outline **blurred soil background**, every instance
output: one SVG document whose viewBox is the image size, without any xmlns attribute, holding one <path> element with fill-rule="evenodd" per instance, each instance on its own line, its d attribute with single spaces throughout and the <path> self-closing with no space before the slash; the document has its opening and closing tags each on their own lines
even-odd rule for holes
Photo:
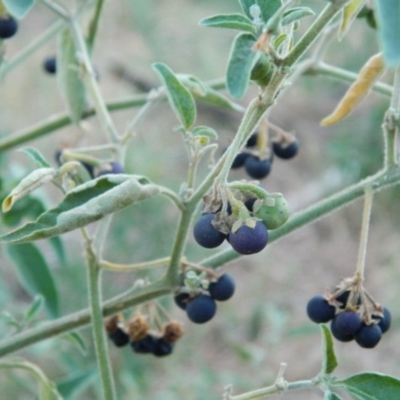
<svg viewBox="0 0 400 400">
<path fill-rule="evenodd" d="M 321 362 L 321 339 L 318 327 L 307 319 L 305 307 L 311 297 L 335 286 L 342 278 L 353 274 L 357 259 L 363 201 L 358 201 L 268 246 L 261 254 L 239 259 L 222 268 L 233 274 L 237 282 L 237 293 L 229 302 L 219 304 L 217 316 L 205 325 L 193 325 L 168 297 L 162 300 L 173 317 L 184 323 L 186 334 L 177 344 L 173 355 L 162 359 L 134 354 L 127 348 L 119 349 L 109 346 L 120 400 L 196 400 L 221 399 L 224 387 L 233 384 L 235 394 L 273 384 L 281 362 L 289 363 L 285 376 L 289 381 L 312 378 L 318 373 Z M 240 11 L 237 2 L 230 0 L 128 0 L 106 2 L 93 58 L 100 75 L 100 88 L 107 102 L 142 92 L 131 80 L 155 87 L 160 84 L 150 65 L 157 61 L 167 63 L 175 72 L 192 74 L 205 81 L 223 77 L 231 42 L 237 32 L 200 27 L 198 21 L 215 13 Z M 282 192 L 295 212 L 377 171 L 383 162 L 381 122 L 390 100 L 373 92 L 347 120 L 330 128 L 320 128 L 319 123 L 335 106 L 349 85 L 323 76 L 301 76 L 280 98 L 270 113 L 270 120 L 285 130 L 296 133 L 300 142 L 300 154 L 291 162 L 275 159 L 271 175 L 261 183 L 269 192 Z M 372 295 L 393 313 L 393 326 L 374 350 L 361 349 L 354 343 L 335 343 L 339 360 L 338 376 L 343 377 L 363 371 L 376 371 L 400 377 L 399 323 L 400 311 L 398 306 L 400 218 L 398 210 L 399 188 L 391 188 L 375 196 L 367 256 L 366 287 Z M 65 109 L 55 78 L 44 73 L 42 67 L 43 58 L 56 53 L 56 39 L 50 41 L 7 75 L 0 92 L 0 133 L 3 138 Z M 165 198 L 155 198 L 131 207 L 115 215 L 105 254 L 109 261 L 132 263 L 168 256 L 179 215 Z M 158 103 L 147 112 L 130 144 L 125 171 L 148 176 L 152 181 L 177 190 L 185 179 L 187 160 L 180 134 L 172 130 L 178 122 L 166 103 Z M 16 354 L 40 365 L 49 378 L 70 388 L 68 399 L 98 399 L 99 395 L 90 329 L 79 330 L 87 350 L 82 350 L 67 337 L 47 340 Z M 38 242 L 52 268 L 60 296 L 62 316 L 87 306 L 85 270 L 79 232 L 73 232 L 62 236 L 68 260 L 63 266 L 45 241 Z M 356 20 L 350 31 L 340 44 L 335 39 L 326 51 L 326 63 L 357 71 L 378 48 L 376 32 L 362 20 Z M 26 144 L 37 148 L 53 163 L 55 151 L 65 146 L 76 147 L 105 142 L 105 137 L 94 117 L 83 122 L 84 129 L 70 126 Z M 24 290 L 15 268 L 3 251 L 0 267 L 0 311 L 20 315 L 28 308 L 33 297 Z M 7 57 L 13 57 L 54 21 L 54 16 L 39 4 L 20 24 L 18 35 L 7 43 Z M 219 133 L 220 150 L 230 143 L 240 122 L 241 114 L 199 104 L 197 124 L 213 126 Z M 1 399 L 36 399 L 35 382 L 22 373 L 3 370 L 0 375 Z M 26 175 L 34 164 L 18 151 L 22 145 L 1 154 L 3 184 L 7 186 Z M 122 292 L 144 274 L 104 273 L 104 290 L 106 297 Z M 323 394 L 316 389 L 282 394 L 281 399 L 313 400 L 322 398 Z M 215 252 L 200 248 L 190 236 L 186 256 L 195 262 Z M 122 131 L 137 113 L 138 108 L 113 113 L 118 129 Z M 51 207 L 60 200 L 60 195 L 51 187 L 35 193 Z M 5 337 L 13 333 L 5 318 L 0 318 L 0 334 Z M 315 0 L 300 2 L 319 11 L 326 2 Z M 252 86 L 240 104 L 246 106 L 258 91 Z M 231 179 L 247 178 L 243 171 L 232 171 Z M 312 16 L 301 21 L 301 32 L 311 23 Z M 198 182 L 208 172 L 205 161 L 200 170 Z M 158 270 L 150 277 L 158 277 L 162 271 Z M 43 310 L 39 318 L 47 319 Z"/>
</svg>

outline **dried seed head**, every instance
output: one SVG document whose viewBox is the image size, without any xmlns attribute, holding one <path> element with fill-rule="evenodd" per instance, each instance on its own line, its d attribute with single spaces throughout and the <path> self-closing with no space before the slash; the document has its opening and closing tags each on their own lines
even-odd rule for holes
<svg viewBox="0 0 400 400">
<path fill-rule="evenodd" d="M 178 322 L 170 322 L 169 324 L 165 326 L 163 335 L 163 339 L 168 343 L 171 344 L 175 343 L 179 338 L 183 336 L 184 332 L 182 325 Z"/>
<path fill-rule="evenodd" d="M 121 319 L 119 315 L 115 315 L 106 320 L 105 325 L 105 327 L 107 334 L 110 334 L 115 333 L 119 326 L 119 323 Z"/>
<path fill-rule="evenodd" d="M 134 320 L 129 321 L 127 328 L 128 329 L 128 333 L 130 337 L 133 341 L 137 341 L 142 339 L 145 338 L 150 329 L 150 325 L 147 323 L 146 319 L 143 315 L 139 314 L 133 319 Z"/>
</svg>

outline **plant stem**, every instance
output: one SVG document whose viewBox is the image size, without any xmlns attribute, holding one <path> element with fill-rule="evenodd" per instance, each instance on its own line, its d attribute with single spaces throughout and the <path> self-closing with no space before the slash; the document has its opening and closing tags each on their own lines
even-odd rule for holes
<svg viewBox="0 0 400 400">
<path fill-rule="evenodd" d="M 18 54 L 8 61 L 6 61 L 1 65 L 0 72 L 0 83 L 9 72 L 23 62 L 35 52 L 39 48 L 51 39 L 54 39 L 54 37 L 61 29 L 65 24 L 65 20 L 59 20 L 55 23 L 44 32 L 25 48 L 21 51 Z"/>
<path fill-rule="evenodd" d="M 105 260 L 101 260 L 99 264 L 100 268 L 118 272 L 122 271 L 125 272 L 129 272 L 143 270 L 166 265 L 170 263 L 171 257 L 162 258 L 146 262 L 131 264 L 118 264 L 110 262 Z"/>
<path fill-rule="evenodd" d="M 370 222 L 371 211 L 372 209 L 373 191 L 370 185 L 367 185 L 365 188 L 364 205 L 362 219 L 360 240 L 358 257 L 356 271 L 355 275 L 356 275 L 358 281 L 362 282 L 364 279 L 365 263 L 367 248 L 368 237 Z"/>
<path fill-rule="evenodd" d="M 96 256 L 89 240 L 85 240 L 87 267 L 87 273 L 89 297 L 89 305 L 91 317 L 93 340 L 96 355 L 97 363 L 100 372 L 102 387 L 105 400 L 112 400 L 116 399 L 115 387 L 112 372 L 111 365 L 109 357 L 107 341 L 105 331 L 103 324 L 103 317 L 101 289 L 101 270 Z"/>
<path fill-rule="evenodd" d="M 98 116 L 103 128 L 108 135 L 110 142 L 115 143 L 119 143 L 120 139 L 116 129 L 100 92 L 96 78 L 89 55 L 87 47 L 80 28 L 77 22 L 74 18 L 70 18 L 70 23 L 71 31 L 74 37 L 76 47 L 80 54 L 81 59 L 85 72 L 83 75 L 83 79 L 87 89 L 91 96 L 97 116 Z"/>
<path fill-rule="evenodd" d="M 104 0 L 97 0 L 96 3 L 94 14 L 89 26 L 89 31 L 88 35 L 87 42 L 88 49 L 90 53 L 93 51 L 94 43 L 96 36 L 98 28 L 100 18 L 102 10 L 104 4 Z"/>
</svg>

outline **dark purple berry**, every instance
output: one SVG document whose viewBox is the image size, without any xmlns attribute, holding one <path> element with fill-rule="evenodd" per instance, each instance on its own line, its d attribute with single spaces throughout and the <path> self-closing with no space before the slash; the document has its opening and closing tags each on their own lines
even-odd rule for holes
<svg viewBox="0 0 400 400">
<path fill-rule="evenodd" d="M 201 324 L 207 322 L 213 318 L 216 312 L 217 308 L 216 302 L 209 296 L 204 294 L 200 294 L 189 302 L 186 309 L 187 315 L 190 320 L 195 323 Z"/>
<path fill-rule="evenodd" d="M 7 15 L 8 16 L 1 16 L 0 14 L 0 38 L 3 39 L 7 39 L 13 37 L 16 33 L 18 29 L 18 24 L 16 20 L 11 16 Z"/>
<path fill-rule="evenodd" d="M 180 293 L 175 296 L 174 295 L 174 300 L 177 305 L 183 310 L 187 310 L 186 309 L 190 295 L 187 293 Z"/>
<path fill-rule="evenodd" d="M 132 350 L 136 353 L 145 354 L 149 353 L 153 353 L 154 350 L 156 345 L 156 339 L 151 334 L 147 334 L 145 337 L 139 340 L 133 341 L 130 343 Z"/>
<path fill-rule="evenodd" d="M 154 356 L 161 357 L 166 356 L 172 353 L 174 346 L 174 345 L 165 341 L 164 338 L 156 338 L 155 341 L 154 347 L 152 352 Z"/>
<path fill-rule="evenodd" d="M 335 314 L 335 307 L 329 304 L 325 298 L 321 295 L 317 295 L 310 299 L 307 305 L 307 315 L 313 322 L 318 323 L 325 323 L 329 321 L 334 318 Z"/>
<path fill-rule="evenodd" d="M 111 162 L 109 168 L 99 171 L 98 175 L 96 176 L 102 176 L 108 174 L 119 174 L 124 173 L 124 170 L 122 165 L 118 162 L 114 161 L 115 162 Z"/>
<path fill-rule="evenodd" d="M 214 248 L 220 246 L 227 236 L 213 227 L 212 222 L 215 218 L 215 214 L 209 213 L 211 214 L 203 214 L 200 218 L 196 223 L 193 230 L 194 237 L 197 243 L 203 247 L 208 248 Z"/>
<path fill-rule="evenodd" d="M 337 329 L 336 318 L 337 316 L 332 319 L 331 324 L 330 326 L 332 335 L 338 340 L 342 342 L 348 342 L 353 340 L 354 339 L 354 335 L 352 334 L 345 333 Z"/>
<path fill-rule="evenodd" d="M 361 347 L 366 348 L 372 348 L 376 346 L 380 340 L 382 336 L 382 332 L 380 327 L 375 324 L 367 325 L 364 323 L 362 323 L 362 326 L 354 336 L 356 341 Z"/>
<path fill-rule="evenodd" d="M 56 64 L 56 58 L 53 56 L 46 58 L 43 63 L 43 67 L 46 72 L 50 74 L 55 74 L 57 69 Z"/>
<path fill-rule="evenodd" d="M 254 132 L 247 141 L 245 146 L 249 148 L 252 147 L 253 147 L 257 144 L 258 134 L 257 132 Z"/>
<path fill-rule="evenodd" d="M 211 282 L 208 288 L 211 297 L 215 300 L 219 301 L 223 301 L 227 300 L 233 296 L 235 289 L 235 282 L 233 277 L 229 274 L 225 273 L 225 274 L 221 275 L 216 282 Z"/>
<path fill-rule="evenodd" d="M 389 330 L 391 323 L 391 314 L 389 310 L 385 307 L 383 307 L 383 317 L 373 316 L 375 315 L 371 316 L 375 319 L 379 320 L 378 325 L 383 333 L 385 333 Z"/>
<path fill-rule="evenodd" d="M 128 344 L 130 339 L 129 338 L 128 334 L 122 329 L 120 327 L 116 327 L 118 328 L 113 332 L 109 334 L 109 337 L 112 342 L 118 347 L 122 347 Z"/>
<path fill-rule="evenodd" d="M 257 253 L 264 249 L 267 244 L 269 235 L 266 227 L 261 221 L 257 221 L 255 227 L 251 228 L 246 225 L 242 225 L 235 233 L 231 232 L 229 235 L 229 242 L 235 251 L 241 254 L 245 255 Z"/>
<path fill-rule="evenodd" d="M 231 169 L 237 169 L 241 167 L 245 164 L 246 159 L 250 156 L 248 153 L 238 153 L 235 158 L 231 166 Z"/>
<path fill-rule="evenodd" d="M 349 310 L 345 310 L 336 315 L 335 320 L 335 324 L 338 331 L 344 334 L 355 335 L 361 327 L 362 321 L 358 313 Z"/>
<path fill-rule="evenodd" d="M 296 156 L 298 152 L 299 146 L 298 140 L 294 140 L 294 141 L 288 144 L 283 145 L 282 143 L 274 142 L 272 147 L 274 152 L 277 157 L 284 159 L 290 159 Z"/>
<path fill-rule="evenodd" d="M 246 159 L 244 165 L 245 169 L 249 176 L 255 179 L 262 179 L 269 175 L 271 168 L 272 164 L 270 159 L 262 160 L 255 156 L 249 155 Z"/>
</svg>

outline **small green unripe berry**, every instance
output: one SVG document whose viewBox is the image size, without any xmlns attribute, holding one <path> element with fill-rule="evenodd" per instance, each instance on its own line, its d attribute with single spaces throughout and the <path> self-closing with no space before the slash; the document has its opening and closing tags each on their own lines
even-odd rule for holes
<svg viewBox="0 0 400 400">
<path fill-rule="evenodd" d="M 263 54 L 257 62 L 256 64 L 253 68 L 251 74 L 251 80 L 255 81 L 259 86 L 267 86 L 272 76 L 273 70 L 272 65 L 270 59 L 270 57 L 264 54 Z"/>
<path fill-rule="evenodd" d="M 278 228 L 284 224 L 288 219 L 290 215 L 289 206 L 282 194 L 274 194 L 269 196 L 259 208 L 254 212 L 254 216 L 260 219 L 267 228 L 271 230 Z"/>
</svg>

